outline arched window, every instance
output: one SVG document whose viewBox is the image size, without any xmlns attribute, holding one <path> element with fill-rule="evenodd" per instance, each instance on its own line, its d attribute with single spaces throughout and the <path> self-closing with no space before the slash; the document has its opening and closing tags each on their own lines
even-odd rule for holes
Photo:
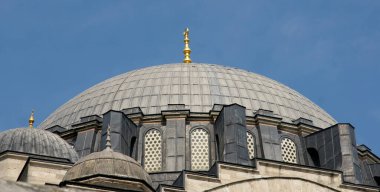
<svg viewBox="0 0 380 192">
<path fill-rule="evenodd" d="M 129 156 L 132 157 L 133 157 L 134 153 L 133 155 L 136 140 L 136 137 L 132 137 L 131 142 L 130 148 L 129 152 L 130 152 Z"/>
<path fill-rule="evenodd" d="M 288 138 L 284 138 L 283 140 L 282 138 L 281 144 L 282 158 L 284 162 L 293 163 L 297 163 L 297 152 L 296 145 L 292 140 Z"/>
<path fill-rule="evenodd" d="M 380 186 L 380 177 L 375 176 L 374 179 L 377 185 Z"/>
<path fill-rule="evenodd" d="M 253 159 L 255 156 L 255 140 L 253 134 L 247 131 L 247 144 L 249 159 Z"/>
<path fill-rule="evenodd" d="M 310 157 L 312 161 L 314 166 L 320 167 L 321 166 L 320 163 L 319 155 L 318 151 L 314 148 L 307 148 L 307 152 L 308 152 Z"/>
<path fill-rule="evenodd" d="M 220 154 L 219 150 L 220 144 L 219 143 L 219 139 L 218 135 L 215 135 L 215 140 L 216 140 L 215 144 L 216 144 L 215 148 L 216 154 L 216 160 L 220 160 L 220 157 L 219 154 L 220 156 L 219 152 Z"/>
<path fill-rule="evenodd" d="M 161 143 L 162 139 L 161 138 L 161 133 L 157 130 L 153 129 L 148 131 L 145 135 L 144 142 L 144 169 L 148 172 L 154 172 L 161 171 L 162 159 L 162 154 Z"/>
<path fill-rule="evenodd" d="M 191 169 L 194 170 L 200 171 L 201 170 L 208 170 L 209 168 L 209 135 L 207 131 L 203 129 L 199 128 L 195 129 L 191 132 Z"/>
</svg>

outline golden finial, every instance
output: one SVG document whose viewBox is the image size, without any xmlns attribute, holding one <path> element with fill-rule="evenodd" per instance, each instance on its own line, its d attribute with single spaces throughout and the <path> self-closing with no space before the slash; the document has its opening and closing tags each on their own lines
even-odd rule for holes
<svg viewBox="0 0 380 192">
<path fill-rule="evenodd" d="M 184 39 L 185 47 L 183 51 L 183 52 L 185 55 L 185 57 L 183 61 L 185 63 L 191 63 L 192 61 L 190 57 L 191 50 L 189 46 L 189 28 L 186 28 L 183 34 L 184 34 Z"/>
<path fill-rule="evenodd" d="M 33 128 L 34 120 L 34 110 L 33 112 L 32 110 L 31 115 L 29 119 L 29 127 L 32 128 Z"/>
</svg>

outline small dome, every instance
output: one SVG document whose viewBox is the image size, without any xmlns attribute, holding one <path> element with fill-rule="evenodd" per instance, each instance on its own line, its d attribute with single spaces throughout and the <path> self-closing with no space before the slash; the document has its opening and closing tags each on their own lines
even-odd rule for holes
<svg viewBox="0 0 380 192">
<path fill-rule="evenodd" d="M 89 176 L 101 174 L 101 175 L 116 176 L 141 180 L 146 182 L 150 185 L 152 185 L 151 179 L 149 175 L 142 167 L 139 163 L 132 158 L 123 154 L 107 149 L 104 150 L 99 152 L 92 153 L 78 160 L 66 173 L 63 180 L 68 181 Z"/>
<path fill-rule="evenodd" d="M 45 130 L 33 128 L 18 128 L 9 130 L 0 133 L 0 153 L 6 151 L 10 151 L 21 152 L 52 157 L 62 158 L 70 160 L 71 162 L 75 162 L 78 160 L 78 156 L 74 148 L 71 146 L 64 140 L 57 135 Z"/>
<path fill-rule="evenodd" d="M 193 112 L 209 112 L 212 108 L 214 104 L 222 104 L 227 105 L 236 103 L 246 107 L 248 117 L 252 116 L 254 112 L 260 109 L 270 110 L 284 119 L 284 121 L 289 123 L 301 117 L 307 119 L 312 120 L 314 125 L 323 128 L 336 124 L 336 122 L 331 116 L 318 106 L 294 90 L 278 82 L 264 76 L 239 69 L 217 65 L 196 63 L 188 64 L 177 63 L 179 64 L 168 64 L 155 66 L 132 71 L 114 77 L 104 81 L 86 90 L 63 105 L 48 117 L 39 127 L 45 129 L 57 125 L 68 128 L 82 117 L 92 115 L 101 115 L 110 110 L 121 110 L 127 108 L 140 107 L 144 114 L 159 114 L 163 110 L 168 110 L 168 104 L 183 104 Z"/>
</svg>

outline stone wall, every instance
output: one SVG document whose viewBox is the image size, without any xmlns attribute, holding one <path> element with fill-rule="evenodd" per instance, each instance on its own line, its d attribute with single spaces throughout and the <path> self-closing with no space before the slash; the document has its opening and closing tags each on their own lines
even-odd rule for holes
<svg viewBox="0 0 380 192">
<path fill-rule="evenodd" d="M 181 186 L 183 191 L 193 192 L 204 191 L 226 191 L 233 192 L 256 191 L 273 191 L 278 192 L 291 191 L 326 191 L 324 192 L 337 191 L 349 192 L 360 191 L 377 192 L 380 188 L 361 185 L 356 185 L 343 182 L 342 177 L 342 172 L 329 170 L 324 170 L 300 165 L 264 160 L 257 160 L 256 168 L 246 166 L 229 164 L 230 163 L 218 163 L 217 167 L 216 175 L 199 174 L 191 172 L 183 172 L 182 176 L 183 180 Z M 161 187 L 161 191 L 173 191 L 173 189 L 169 186 Z"/>
<path fill-rule="evenodd" d="M 26 154 L 20 154 L 12 152 L 4 153 L 0 158 L 0 179 L 12 181 L 20 181 L 35 184 L 47 184 L 45 183 L 54 184 L 59 184 L 62 180 L 67 171 L 72 165 L 71 163 L 65 163 L 57 161 L 53 161 L 50 157 L 50 159 L 42 160 L 44 158 L 48 158 L 43 156 L 39 157 L 31 157 Z"/>
<path fill-rule="evenodd" d="M 55 164 L 44 162 L 35 161 L 31 160 L 28 166 L 28 168 L 26 176 L 23 181 L 34 184 L 45 184 L 47 183 L 52 184 L 56 184 L 58 185 L 62 180 L 67 171 L 71 166 L 67 166 L 63 165 Z"/>
<path fill-rule="evenodd" d="M 28 157 L 24 156 L 10 155 L 8 155 L 5 154 L 0 157 L 0 179 L 8 180 L 13 181 L 17 181 L 18 178 L 22 171 L 24 167 L 27 162 Z"/>
</svg>

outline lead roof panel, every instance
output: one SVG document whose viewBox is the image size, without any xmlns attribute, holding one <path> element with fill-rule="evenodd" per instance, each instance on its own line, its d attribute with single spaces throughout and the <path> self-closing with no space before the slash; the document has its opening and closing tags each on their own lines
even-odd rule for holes
<svg viewBox="0 0 380 192">
<path fill-rule="evenodd" d="M 203 64 L 199 63 L 187 64 L 177 63 L 179 64 L 168 64 L 155 66 L 141 69 L 122 74 L 104 81 L 86 90 L 63 105 L 50 115 L 40 126 L 42 128 L 48 128 L 57 124 L 63 127 L 70 128 L 70 125 L 80 120 L 80 115 L 102 115 L 101 113 L 108 109 L 121 110 L 125 108 L 136 107 L 143 108 L 144 114 L 157 114 L 161 112 L 160 110 L 167 109 L 167 104 L 185 104 L 185 107 L 193 112 L 210 112 L 212 104 L 231 104 L 235 102 L 246 107 L 247 115 L 251 115 L 259 109 L 273 110 L 275 114 L 283 118 L 284 121 L 290 122 L 300 117 L 307 118 L 313 121 L 316 126 L 324 128 L 337 123 L 332 117 L 308 99 L 297 92 L 282 84 L 264 76 L 239 69 L 217 65 Z"/>
</svg>

